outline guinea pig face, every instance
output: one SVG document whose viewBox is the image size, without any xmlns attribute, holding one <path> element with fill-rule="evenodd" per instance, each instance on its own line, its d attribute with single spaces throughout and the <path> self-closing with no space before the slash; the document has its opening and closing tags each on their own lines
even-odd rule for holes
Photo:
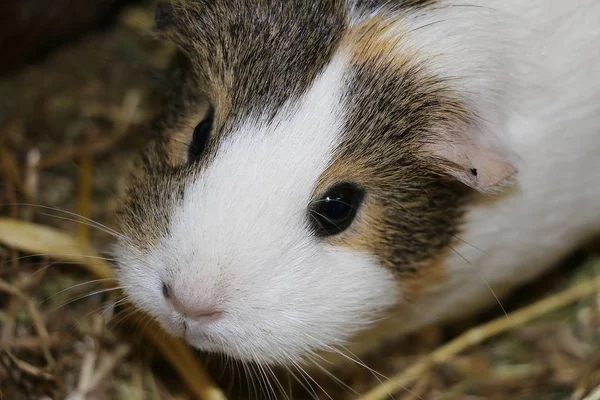
<svg viewBox="0 0 600 400">
<path fill-rule="evenodd" d="M 204 34 L 228 42 L 229 57 L 222 44 L 188 36 L 186 73 L 170 104 L 166 105 L 161 138 L 147 150 L 133 178 L 121 217 L 121 228 L 127 238 L 117 245 L 118 272 L 122 286 L 135 304 L 156 318 L 166 330 L 183 338 L 198 349 L 225 353 L 240 359 L 272 363 L 295 362 L 317 350 L 327 350 L 348 340 L 355 332 L 381 316 L 380 312 L 399 298 L 399 289 L 391 270 L 384 268 L 376 255 L 340 244 L 341 238 L 358 237 L 354 227 L 367 224 L 370 190 L 362 183 L 343 173 L 326 174 L 345 131 L 344 82 L 349 59 L 334 54 L 344 20 L 328 3 L 299 12 L 302 2 L 290 2 L 277 18 L 264 16 L 274 11 L 265 4 L 252 8 L 242 4 L 236 10 L 244 15 L 248 26 L 229 20 L 227 14 L 213 10 L 216 23 L 205 25 L 216 31 Z M 197 18 L 212 18 L 210 8 Z M 314 24 L 312 31 L 299 27 Z"/>
<path fill-rule="evenodd" d="M 426 157 L 439 132 L 452 131 L 469 119 L 468 112 L 445 81 L 407 59 L 382 62 L 376 24 L 351 29 L 343 2 L 332 0 L 309 5 L 304 0 L 288 1 L 271 8 L 268 1 L 250 5 L 240 0 L 211 2 L 185 2 L 187 10 L 168 7 L 159 13 L 161 29 L 187 54 L 187 67 L 158 121 L 160 137 L 144 153 L 135 171 L 121 213 L 122 238 L 116 249 L 120 281 L 130 299 L 161 322 L 164 328 L 200 349 L 225 353 L 240 359 L 285 364 L 343 344 L 382 315 L 385 308 L 417 296 L 423 287 L 444 277 L 442 257 L 460 227 L 463 191 L 437 167 L 443 157 L 452 158 L 454 144 L 434 148 L 439 161 L 435 165 Z M 475 184 L 470 172 L 477 169 L 454 162 L 449 175 Z M 486 177 L 486 165 L 478 165 L 480 177 Z M 462 147 L 460 154 L 471 155 L 472 147 Z"/>
<path fill-rule="evenodd" d="M 178 183 L 181 193 L 162 213 L 166 215 L 164 232 L 145 249 L 123 245 L 119 252 L 121 281 L 134 302 L 156 317 L 167 330 L 186 339 L 192 345 L 203 350 L 224 352 L 238 358 L 283 363 L 290 359 L 296 361 L 309 352 L 339 345 L 358 329 L 379 317 L 381 310 L 395 301 L 399 293 L 392 273 L 383 267 L 374 255 L 345 246 L 341 242 L 357 237 L 356 226 L 368 224 L 367 205 L 371 195 L 363 183 L 343 175 L 328 179 L 324 176 L 343 133 L 344 110 L 341 106 L 341 79 L 347 64 L 342 59 L 331 62 L 304 95 L 285 104 L 269 121 L 260 115 L 246 117 L 221 140 L 209 162 L 198 162 L 213 127 L 209 110 L 190 136 L 187 171 L 169 179 Z M 158 201 L 169 203 L 162 195 L 154 194 Z M 138 193 L 137 200 L 154 195 Z M 144 233 L 128 231 L 129 236 L 139 236 Z"/>
</svg>

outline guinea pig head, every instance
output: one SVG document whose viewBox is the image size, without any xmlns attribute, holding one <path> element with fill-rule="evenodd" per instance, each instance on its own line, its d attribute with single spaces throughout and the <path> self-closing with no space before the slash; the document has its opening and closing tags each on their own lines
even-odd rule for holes
<svg viewBox="0 0 600 400">
<path fill-rule="evenodd" d="M 178 44 L 186 59 L 173 91 L 156 122 L 158 137 L 145 150 L 133 174 L 121 213 L 121 228 L 124 238 L 117 245 L 118 276 L 130 300 L 156 318 L 164 328 L 202 350 L 221 352 L 240 359 L 284 364 L 343 344 L 382 315 L 386 308 L 419 295 L 424 283 L 443 279 L 444 271 L 440 258 L 459 230 L 468 186 L 483 191 L 495 187 L 514 171 L 501 157 L 482 157 L 492 151 L 477 144 L 468 133 L 475 118 L 458 95 L 440 79 L 412 62 L 410 53 L 403 59 L 381 60 L 379 26 L 368 21 L 353 27 L 345 2 L 330 0 L 309 4 L 301 0 L 284 2 L 220 0 L 214 2 L 190 1 L 158 8 L 160 32 Z"/>
</svg>

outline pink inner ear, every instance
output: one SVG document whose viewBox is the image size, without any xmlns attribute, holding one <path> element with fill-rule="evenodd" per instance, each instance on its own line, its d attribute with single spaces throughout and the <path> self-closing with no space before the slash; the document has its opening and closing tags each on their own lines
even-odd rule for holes
<svg viewBox="0 0 600 400">
<path fill-rule="evenodd" d="M 493 145 L 481 146 L 474 141 L 463 137 L 461 140 L 451 139 L 426 144 L 424 150 L 438 163 L 443 172 L 474 189 L 483 192 L 497 192 L 505 188 L 517 172 L 512 163 L 504 157 L 500 153 Z"/>
</svg>

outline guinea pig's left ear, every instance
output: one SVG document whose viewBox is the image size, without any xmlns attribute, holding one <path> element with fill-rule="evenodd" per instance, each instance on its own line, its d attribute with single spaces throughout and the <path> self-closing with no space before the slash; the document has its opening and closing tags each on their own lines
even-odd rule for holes
<svg viewBox="0 0 600 400">
<path fill-rule="evenodd" d="M 171 30 L 176 23 L 176 11 L 174 5 L 171 3 L 162 1 L 157 4 L 155 10 L 155 30 L 162 33 Z"/>
<path fill-rule="evenodd" d="M 190 38 L 190 33 L 186 31 L 186 25 L 193 25 L 193 22 L 197 20 L 197 10 L 198 3 L 194 2 L 176 1 L 161 1 L 157 3 L 155 10 L 155 23 L 152 31 L 155 37 L 172 42 L 182 51 L 189 53 L 191 49 L 192 40 Z"/>
<path fill-rule="evenodd" d="M 178 31 L 178 27 L 181 23 L 179 20 L 181 12 L 180 6 L 170 2 L 162 1 L 157 4 L 155 10 L 155 25 L 153 31 L 155 35 L 163 39 L 173 41 L 176 45 L 179 42 L 177 33 Z"/>
<path fill-rule="evenodd" d="M 517 173 L 517 170 L 506 151 L 494 141 L 471 138 L 468 134 L 462 132 L 453 134 L 444 134 L 426 143 L 423 148 L 428 157 L 432 159 L 441 172 L 454 178 L 466 185 L 482 193 L 494 193 L 499 192 L 508 187 Z"/>
</svg>

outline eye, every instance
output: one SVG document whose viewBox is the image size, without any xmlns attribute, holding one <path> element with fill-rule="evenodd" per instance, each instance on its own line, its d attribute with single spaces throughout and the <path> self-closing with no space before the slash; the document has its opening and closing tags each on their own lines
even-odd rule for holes
<svg viewBox="0 0 600 400">
<path fill-rule="evenodd" d="M 188 162 L 194 162 L 199 160 L 204 152 L 210 137 L 210 134 L 212 130 L 213 121 L 214 117 L 214 110 L 211 106 L 205 118 L 195 127 L 191 141 L 188 150 Z"/>
<path fill-rule="evenodd" d="M 350 183 L 341 183 L 334 186 L 327 191 L 324 196 L 312 203 L 309 212 L 314 223 L 316 234 L 323 237 L 340 233 L 349 227 L 352 223 L 357 213 L 359 207 L 364 197 L 364 191 L 355 185 Z"/>
</svg>

